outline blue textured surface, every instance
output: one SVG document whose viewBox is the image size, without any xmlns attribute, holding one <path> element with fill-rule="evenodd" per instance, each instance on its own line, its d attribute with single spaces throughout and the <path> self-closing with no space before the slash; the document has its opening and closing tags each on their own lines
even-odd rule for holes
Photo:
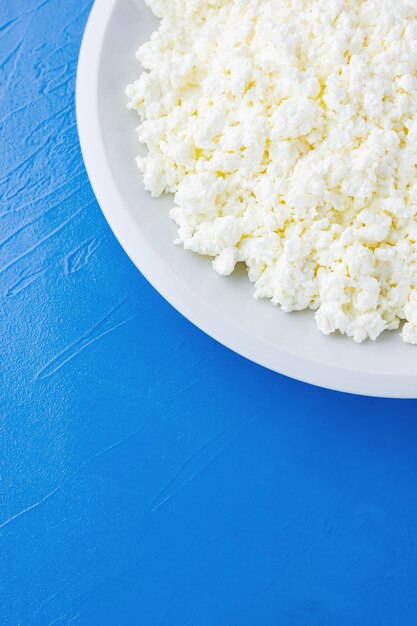
<svg viewBox="0 0 417 626">
<path fill-rule="evenodd" d="M 89 186 L 79 149 L 74 108 L 74 87 L 78 50 L 92 0 L 0 0 L 0 121 L 1 129 L 0 174 L 1 198 L 0 255 L 1 473 L 0 492 L 1 624 L 43 625 L 312 626 L 414 626 L 417 622 L 417 406 L 416 402 L 372 400 L 324 391 L 280 377 L 238 357 L 198 331 L 163 301 L 131 264 L 106 225 Z"/>
</svg>

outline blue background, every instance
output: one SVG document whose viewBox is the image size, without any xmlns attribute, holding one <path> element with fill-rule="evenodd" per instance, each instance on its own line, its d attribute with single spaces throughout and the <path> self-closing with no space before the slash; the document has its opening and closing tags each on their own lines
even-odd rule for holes
<svg viewBox="0 0 417 626">
<path fill-rule="evenodd" d="M 417 619 L 417 404 L 412 401 L 390 401 L 355 397 L 317 389 L 274 374 L 240 358 L 197 330 L 177 313 L 150 286 L 130 262 L 106 225 L 89 185 L 79 149 L 74 106 L 74 86 L 79 45 L 92 0 L 0 0 L 0 198 L 0 373 L 1 414 L 0 485 L 1 624 L 47 625 L 306 626 L 415 626 Z"/>
</svg>

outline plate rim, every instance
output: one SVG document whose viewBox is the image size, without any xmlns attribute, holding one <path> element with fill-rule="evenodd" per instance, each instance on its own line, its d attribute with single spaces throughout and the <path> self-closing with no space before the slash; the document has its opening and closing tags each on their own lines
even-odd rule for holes
<svg viewBox="0 0 417 626">
<path fill-rule="evenodd" d="M 254 339 L 216 310 L 209 310 L 195 296 L 195 292 L 173 274 L 168 276 L 159 257 L 136 226 L 119 193 L 107 158 L 99 120 L 98 85 L 101 52 L 109 22 L 117 0 L 95 0 L 86 25 L 79 54 L 76 82 L 76 118 L 81 149 L 87 173 L 97 200 L 106 220 L 120 244 L 134 264 L 155 289 L 182 315 L 206 334 L 241 356 L 279 374 L 326 389 L 359 395 L 387 398 L 413 399 L 417 397 L 417 377 L 413 375 L 402 375 L 367 372 L 324 363 L 290 352 L 283 348 L 274 348 L 273 354 L 269 354 L 262 343 Z"/>
</svg>

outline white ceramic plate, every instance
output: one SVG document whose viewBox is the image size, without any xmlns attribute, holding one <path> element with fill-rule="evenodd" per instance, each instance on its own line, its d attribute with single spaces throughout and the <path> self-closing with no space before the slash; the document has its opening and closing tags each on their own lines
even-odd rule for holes
<svg viewBox="0 0 417 626">
<path fill-rule="evenodd" d="M 253 290 L 243 270 L 228 278 L 218 277 L 212 269 L 209 259 L 196 256 L 172 245 L 177 230 L 167 215 L 173 199 L 169 197 L 153 200 L 144 190 L 134 159 L 140 150 L 134 130 L 139 120 L 137 114 L 126 109 L 125 86 L 138 76 L 140 69 L 134 55 L 140 43 L 145 41 L 158 24 L 142 0 L 96 0 L 86 29 L 80 56 L 77 83 L 77 117 L 83 155 L 91 182 L 104 214 L 121 244 L 138 268 L 162 295 L 182 314 L 211 336 L 238 353 L 268 368 L 300 380 L 341 391 L 378 396 L 417 398 L 417 347 L 404 344 L 398 333 L 386 333 L 376 343 L 368 342 L 358 345 L 345 337 L 337 336 L 326 337 L 317 332 L 312 312 L 285 314 L 266 301 L 255 301 L 252 297 Z"/>
</svg>

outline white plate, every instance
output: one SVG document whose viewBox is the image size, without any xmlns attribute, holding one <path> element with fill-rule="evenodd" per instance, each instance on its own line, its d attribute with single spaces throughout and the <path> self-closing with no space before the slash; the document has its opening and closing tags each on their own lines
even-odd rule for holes
<svg viewBox="0 0 417 626">
<path fill-rule="evenodd" d="M 182 314 L 211 336 L 238 353 L 266 367 L 291 377 L 321 386 L 353 393 L 390 397 L 417 398 L 417 347 L 404 344 L 397 332 L 384 334 L 376 343 L 366 342 L 357 346 L 352 340 L 339 336 L 326 337 L 317 332 L 312 312 L 285 314 L 266 301 L 255 301 L 252 297 L 253 289 L 242 270 L 232 277 L 220 278 L 212 269 L 209 259 L 196 256 L 171 244 L 177 231 L 167 214 L 173 198 L 153 200 L 144 190 L 135 162 L 139 147 L 134 130 L 140 121 L 136 114 L 126 109 L 125 86 L 138 76 L 140 69 L 134 55 L 140 43 L 145 41 L 158 24 L 142 0 L 96 0 L 85 33 L 80 56 L 77 81 L 77 117 L 83 155 L 92 185 L 105 216 L 121 244 L 138 268 L 162 295 Z"/>
</svg>

